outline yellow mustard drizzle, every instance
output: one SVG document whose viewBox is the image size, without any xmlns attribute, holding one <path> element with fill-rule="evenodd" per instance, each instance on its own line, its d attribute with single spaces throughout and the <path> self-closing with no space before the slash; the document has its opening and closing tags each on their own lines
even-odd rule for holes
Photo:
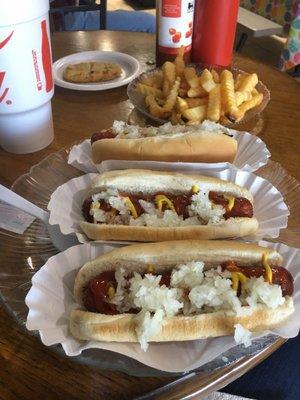
<svg viewBox="0 0 300 400">
<path fill-rule="evenodd" d="M 115 294 L 115 290 L 113 286 L 109 286 L 108 291 L 108 295 L 109 299 L 112 299 L 113 298 Z"/>
<path fill-rule="evenodd" d="M 175 210 L 174 206 L 171 200 L 169 199 L 164 195 L 156 195 L 155 198 L 155 203 L 159 211 L 163 211 L 162 210 L 164 204 L 170 209 L 173 211 L 175 211 Z"/>
<path fill-rule="evenodd" d="M 234 206 L 235 200 L 236 199 L 232 196 L 226 195 L 223 196 L 228 200 L 228 204 L 227 206 L 229 211 L 231 211 Z"/>
<path fill-rule="evenodd" d="M 154 268 L 152 264 L 149 264 L 147 267 L 147 273 L 150 274 L 154 273 Z"/>
<path fill-rule="evenodd" d="M 199 191 L 200 190 L 198 186 L 194 185 L 192 187 L 192 192 L 193 194 L 197 194 Z"/>
<path fill-rule="evenodd" d="M 238 289 L 239 283 L 241 283 L 241 285 L 245 284 L 248 278 L 242 273 L 240 272 L 233 272 L 231 273 L 232 285 L 232 289 L 235 291 L 239 290 Z"/>
<path fill-rule="evenodd" d="M 269 253 L 268 252 L 264 252 L 262 258 L 262 262 L 263 266 L 265 269 L 265 277 L 267 281 L 267 282 L 272 283 L 273 277 L 273 275 L 272 270 L 268 262 Z"/>
<path fill-rule="evenodd" d="M 129 197 L 124 197 L 125 202 L 131 213 L 131 214 L 134 219 L 138 218 L 138 215 L 133 203 L 132 202 Z"/>
</svg>

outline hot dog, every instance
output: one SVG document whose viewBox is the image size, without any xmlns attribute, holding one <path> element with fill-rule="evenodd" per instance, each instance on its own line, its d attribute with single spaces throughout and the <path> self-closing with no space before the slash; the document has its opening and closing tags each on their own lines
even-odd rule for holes
<svg viewBox="0 0 300 400">
<path fill-rule="evenodd" d="M 77 274 L 74 287 L 74 296 L 81 309 L 71 311 L 70 322 L 70 329 L 75 338 L 86 340 L 140 342 L 145 351 L 150 341 L 178 341 L 220 336 L 233 334 L 235 326 L 239 324 L 247 331 L 262 331 L 282 324 L 294 311 L 292 296 L 293 292 L 293 279 L 290 273 L 282 267 L 282 258 L 276 251 L 255 245 L 230 241 L 206 241 L 192 240 L 142 244 L 129 246 L 113 250 L 84 265 Z"/>
<path fill-rule="evenodd" d="M 238 237 L 254 234 L 258 227 L 258 223 L 253 214 L 253 201 L 252 196 L 248 190 L 232 183 L 213 178 L 196 175 L 188 175 L 177 173 L 134 169 L 136 170 L 108 171 L 99 176 L 92 182 L 91 194 L 85 198 L 82 208 L 83 216 L 85 220 L 80 223 L 81 228 L 90 239 L 101 240 L 163 241 L 169 240 L 201 238 L 208 239 Z"/>
<path fill-rule="evenodd" d="M 172 161 L 193 162 L 233 162 L 237 149 L 237 141 L 216 127 L 213 131 L 202 127 L 188 126 L 174 126 L 169 123 L 157 128 L 153 127 L 142 128 L 138 126 L 129 125 L 121 121 L 115 121 L 112 128 L 103 130 L 99 132 L 94 133 L 91 138 L 92 158 L 94 163 L 99 163 L 107 159 L 124 160 Z"/>
</svg>

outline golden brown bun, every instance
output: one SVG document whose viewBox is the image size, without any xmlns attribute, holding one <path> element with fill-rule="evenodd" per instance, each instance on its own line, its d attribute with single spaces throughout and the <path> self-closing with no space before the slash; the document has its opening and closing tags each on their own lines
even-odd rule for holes
<svg viewBox="0 0 300 400">
<path fill-rule="evenodd" d="M 231 312 L 227 311 L 221 311 L 193 316 L 184 316 L 166 317 L 160 332 L 150 339 L 149 342 L 180 341 L 202 339 L 233 334 L 234 330 L 234 325 L 239 323 L 245 328 L 251 331 L 262 331 L 271 329 L 284 323 L 294 311 L 293 300 L 287 297 L 285 303 L 275 309 L 269 309 L 264 305 L 260 304 L 255 307 L 251 315 L 243 316 L 238 317 Z M 81 340 L 95 340 L 113 342 L 113 341 L 124 342 L 138 342 L 135 330 L 136 325 L 134 320 L 135 314 L 122 314 L 113 316 L 87 312 L 79 310 L 72 310 L 70 317 L 70 329 L 73 336 Z"/>
<path fill-rule="evenodd" d="M 145 194 L 159 192 L 159 191 L 171 193 L 185 193 L 190 191 L 193 185 L 199 186 L 203 189 L 216 191 L 232 195 L 236 197 L 244 197 L 253 203 L 253 198 L 250 192 L 246 189 L 232 183 L 215 178 L 198 175 L 183 174 L 174 172 L 155 171 L 139 169 L 127 169 L 129 170 L 108 171 L 96 177 L 93 181 L 91 187 L 91 192 L 96 193 L 104 189 L 115 189 L 123 192 L 136 193 L 141 191 Z M 196 225 L 172 228 L 141 226 L 114 225 L 90 223 L 83 221 L 80 223 L 80 227 L 89 238 L 93 240 L 119 240 L 140 241 L 144 242 L 151 241 L 162 241 L 199 238 L 197 239 L 235 238 L 255 234 L 258 228 L 258 222 L 256 218 L 230 218 L 222 223 L 214 225 Z"/>
<path fill-rule="evenodd" d="M 80 227 L 89 239 L 96 240 L 114 240 L 140 242 L 154 242 L 178 240 L 191 239 L 197 238 L 200 239 L 214 239 L 237 238 L 255 234 L 258 228 L 258 222 L 256 218 L 229 218 L 221 224 L 215 225 L 195 225 L 180 227 L 171 227 L 167 228 L 161 227 L 139 226 L 115 225 L 89 223 L 84 221 L 80 222 Z"/>
<path fill-rule="evenodd" d="M 231 241 L 189 240 L 168 241 L 167 242 L 139 244 L 118 248 L 99 257 L 92 261 L 85 264 L 79 271 L 75 280 L 74 289 L 74 295 L 78 304 L 82 305 L 82 290 L 92 278 L 107 270 L 114 270 L 119 266 L 139 272 L 144 272 L 149 264 L 153 265 L 157 272 L 169 268 L 177 264 L 198 260 L 205 262 L 207 266 L 219 265 L 222 262 L 230 260 L 235 261 L 242 266 L 260 266 L 263 253 L 266 252 L 266 248 L 251 244 L 241 242 Z M 282 259 L 279 253 L 272 249 L 269 249 L 269 262 L 271 266 L 278 266 L 282 265 Z"/>
<path fill-rule="evenodd" d="M 205 162 L 209 163 L 222 162 L 233 162 L 237 151 L 237 140 L 224 134 L 204 131 L 203 134 L 194 133 L 189 133 L 182 136 L 166 137 L 149 137 L 134 139 L 102 139 L 97 141 L 92 144 L 92 159 L 96 164 L 108 159 L 123 160 L 137 160 L 181 162 Z"/>
</svg>

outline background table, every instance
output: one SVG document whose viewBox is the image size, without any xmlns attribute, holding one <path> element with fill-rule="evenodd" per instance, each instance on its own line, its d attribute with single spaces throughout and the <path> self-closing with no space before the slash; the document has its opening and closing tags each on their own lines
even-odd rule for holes
<svg viewBox="0 0 300 400">
<path fill-rule="evenodd" d="M 170 377 L 152 378 L 135 378 L 122 373 L 98 370 L 87 366 L 79 365 L 54 353 L 40 343 L 38 339 L 24 332 L 2 308 L 0 312 L 0 399 L 64 399 L 132 399 L 135 395 L 140 395 L 171 381 Z M 29 171 L 30 167 L 49 154 L 89 136 L 94 132 L 111 125 L 114 119 L 126 119 L 133 108 L 126 96 L 126 87 L 100 92 L 83 92 L 71 91 L 56 87 L 53 103 L 53 113 L 55 133 L 55 139 L 51 145 L 39 152 L 27 155 L 13 155 L 0 150 L 0 182 L 9 187 L 17 177 Z M 259 77 L 271 91 L 271 100 L 259 125 L 260 136 L 267 144 L 272 154 L 272 159 L 281 163 L 291 175 L 300 180 L 299 151 L 300 146 L 299 123 L 300 85 L 287 75 L 256 61 L 239 56 L 233 62 L 242 69 L 251 72 L 257 72 Z M 127 53 L 137 58 L 141 63 L 143 69 L 150 68 L 148 63 L 154 61 L 155 37 L 150 34 L 98 31 L 96 32 L 68 32 L 54 34 L 52 38 L 53 60 L 76 52 L 90 50 L 112 50 Z"/>
</svg>

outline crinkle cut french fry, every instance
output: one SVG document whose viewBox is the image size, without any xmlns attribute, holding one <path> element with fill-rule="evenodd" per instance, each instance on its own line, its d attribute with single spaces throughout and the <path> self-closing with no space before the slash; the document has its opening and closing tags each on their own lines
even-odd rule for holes
<svg viewBox="0 0 300 400">
<path fill-rule="evenodd" d="M 209 93 L 208 103 L 207 112 L 207 118 L 212 121 L 216 122 L 219 121 L 221 114 L 221 97 L 220 86 L 218 83 Z"/>
<path fill-rule="evenodd" d="M 149 75 L 151 76 L 143 76 L 140 81 L 140 83 L 148 86 L 153 86 L 155 82 L 155 78 L 154 75 Z"/>
<path fill-rule="evenodd" d="M 221 80 L 221 96 L 223 97 L 222 106 L 224 107 L 225 115 L 230 121 L 234 122 L 237 118 L 237 114 L 238 110 L 236 104 L 235 94 L 234 89 L 234 83 L 233 76 L 231 72 L 227 70 L 223 70 L 220 76 Z"/>
<path fill-rule="evenodd" d="M 150 95 L 146 97 L 145 101 L 149 108 L 150 114 L 155 117 L 163 118 L 167 118 L 170 117 L 171 113 L 171 112 L 166 110 L 162 107 L 158 105 L 153 95 Z"/>
<path fill-rule="evenodd" d="M 159 89 L 163 88 L 162 87 L 163 81 L 163 71 L 161 70 L 157 70 L 159 71 L 155 71 L 152 76 L 153 76 L 154 82 L 154 86 L 158 88 Z"/>
<path fill-rule="evenodd" d="M 250 74 L 243 76 L 241 82 L 239 86 L 238 91 L 243 92 L 250 92 L 254 89 L 258 82 L 258 77 L 256 73 L 252 73 L 254 74 Z"/>
<path fill-rule="evenodd" d="M 163 105 L 164 110 L 168 111 L 172 111 L 175 105 L 178 92 L 180 85 L 180 77 L 177 77 L 173 86 L 171 89 L 169 94 L 167 98 L 164 107 Z"/>
<path fill-rule="evenodd" d="M 215 83 L 220 83 L 220 77 L 217 71 L 213 69 L 209 72 L 211 72 L 213 79 Z"/>
<path fill-rule="evenodd" d="M 206 69 L 204 69 L 200 76 L 200 83 L 204 90 L 209 93 L 216 85 L 216 84 L 210 71 Z"/>
<path fill-rule="evenodd" d="M 258 93 L 258 94 L 253 96 L 251 100 L 245 102 L 238 108 L 238 112 L 237 121 L 240 121 L 244 116 L 247 111 L 257 106 L 261 103 L 263 99 L 263 95 L 262 93 Z"/>
<path fill-rule="evenodd" d="M 205 119 L 206 114 L 207 106 L 204 105 L 188 109 L 183 112 L 182 111 L 182 116 L 190 121 L 194 121 L 199 120 L 199 121 Z"/>
<path fill-rule="evenodd" d="M 237 106 L 239 106 L 245 101 L 247 101 L 251 100 L 252 96 L 251 92 L 245 91 L 247 92 L 243 92 L 237 91 L 235 93 L 236 102 Z"/>
<path fill-rule="evenodd" d="M 190 87 L 191 88 L 195 88 L 199 87 L 199 80 L 195 70 L 193 67 L 186 67 L 184 70 L 184 76 Z"/>
<path fill-rule="evenodd" d="M 169 81 L 171 86 L 173 86 L 176 78 L 176 72 L 175 65 L 171 62 L 167 61 L 163 64 L 162 68 L 163 72 L 163 77 L 164 81 L 167 80 Z"/>
<path fill-rule="evenodd" d="M 185 66 L 184 57 L 184 46 L 181 46 L 178 51 L 177 55 L 174 61 L 175 68 L 176 72 L 176 76 L 182 77 L 183 75 L 184 70 Z"/>
<path fill-rule="evenodd" d="M 252 95 L 253 96 L 258 94 L 259 93 L 257 89 L 255 88 L 254 88 L 251 93 Z"/>
<path fill-rule="evenodd" d="M 234 87 L 235 91 L 239 90 L 239 87 L 242 81 L 243 77 L 246 74 L 239 73 L 234 79 Z"/>
<path fill-rule="evenodd" d="M 163 96 L 163 95 L 162 91 L 154 87 L 150 86 L 147 85 L 142 83 L 138 83 L 137 88 L 137 90 L 141 93 L 146 96 L 151 94 L 152 95 L 156 97 L 162 98 Z"/>
<path fill-rule="evenodd" d="M 164 80 L 162 86 L 163 97 L 167 97 L 170 91 L 171 84 L 170 83 L 168 80 Z"/>
<path fill-rule="evenodd" d="M 189 108 L 190 108 L 188 102 L 187 104 L 187 100 L 182 98 L 178 96 L 177 95 L 176 103 L 176 107 L 178 111 L 178 112 L 182 113 L 185 110 Z"/>
<path fill-rule="evenodd" d="M 191 98 L 195 98 L 206 97 L 208 94 L 200 85 L 196 88 L 190 88 L 187 93 L 188 97 Z"/>
<path fill-rule="evenodd" d="M 208 97 L 206 96 L 207 97 L 197 98 L 187 98 L 185 99 L 189 107 L 187 108 L 191 108 L 196 107 L 202 105 L 207 105 L 208 103 Z"/>
<path fill-rule="evenodd" d="M 207 95 L 207 93 L 201 86 L 200 81 L 200 77 L 197 76 L 195 68 L 191 67 L 186 67 L 184 70 L 184 75 L 187 82 L 190 88 L 187 93 L 188 97 L 192 98 L 197 97 L 202 97 Z"/>
</svg>

